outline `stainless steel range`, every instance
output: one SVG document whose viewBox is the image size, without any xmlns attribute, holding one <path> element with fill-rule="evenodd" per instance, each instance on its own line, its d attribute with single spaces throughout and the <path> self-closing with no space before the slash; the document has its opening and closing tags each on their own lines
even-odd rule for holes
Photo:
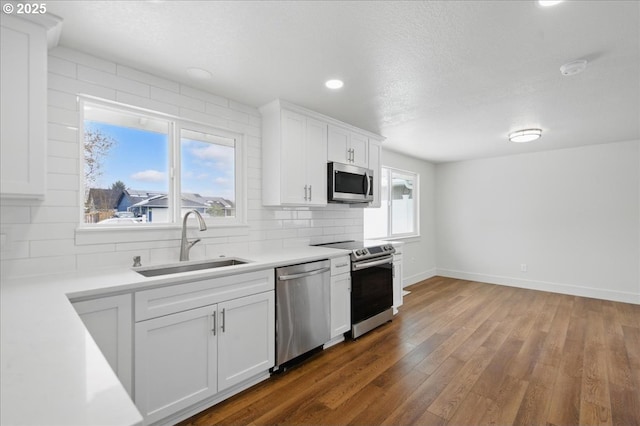
<svg viewBox="0 0 640 426">
<path fill-rule="evenodd" d="M 345 241 L 333 243 L 323 244 L 319 246 L 349 250 L 351 259 L 351 335 L 354 339 L 375 328 L 391 320 L 393 316 L 393 255 L 395 251 L 394 247 L 389 243 L 377 241 Z"/>
</svg>

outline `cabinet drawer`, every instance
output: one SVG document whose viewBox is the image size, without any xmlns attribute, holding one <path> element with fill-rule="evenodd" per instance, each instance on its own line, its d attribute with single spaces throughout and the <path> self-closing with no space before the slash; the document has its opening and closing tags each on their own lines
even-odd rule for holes
<svg viewBox="0 0 640 426">
<path fill-rule="evenodd" d="M 206 279 L 187 283 L 177 284 L 165 287 L 135 292 L 135 318 L 136 322 L 187 310 L 267 291 L 274 290 L 274 271 L 271 269 L 260 271 L 222 277 Z"/>
<path fill-rule="evenodd" d="M 332 276 L 350 272 L 350 256 L 344 256 L 340 257 L 331 259 L 331 274 Z"/>
</svg>

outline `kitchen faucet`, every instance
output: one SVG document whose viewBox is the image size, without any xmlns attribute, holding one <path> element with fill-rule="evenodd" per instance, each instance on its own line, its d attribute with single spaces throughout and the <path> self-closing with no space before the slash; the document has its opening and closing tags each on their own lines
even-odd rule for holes
<svg viewBox="0 0 640 426">
<path fill-rule="evenodd" d="M 186 235 L 187 221 L 188 216 L 193 212 L 198 220 L 200 231 L 205 231 L 207 228 L 206 224 L 203 218 L 200 213 L 196 210 L 189 210 L 184 216 L 183 220 L 182 233 L 181 244 L 180 257 L 180 261 L 185 261 L 189 260 L 189 251 L 191 247 L 192 247 L 201 240 L 199 239 L 189 242 Z"/>
</svg>

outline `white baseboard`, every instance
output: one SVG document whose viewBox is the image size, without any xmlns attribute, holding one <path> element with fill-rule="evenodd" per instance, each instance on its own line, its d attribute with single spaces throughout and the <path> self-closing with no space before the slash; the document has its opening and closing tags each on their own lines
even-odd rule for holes
<svg viewBox="0 0 640 426">
<path fill-rule="evenodd" d="M 417 283 L 424 280 L 431 278 L 437 275 L 435 267 L 431 269 L 415 274 L 411 276 L 407 276 L 403 277 L 403 285 L 402 283 L 403 288 Z"/>
<path fill-rule="evenodd" d="M 446 277 L 508 286 L 578 296 L 636 304 L 640 304 L 640 294 L 579 286 L 570 284 L 531 280 L 509 277 L 444 269 L 437 268 L 435 275 Z"/>
</svg>

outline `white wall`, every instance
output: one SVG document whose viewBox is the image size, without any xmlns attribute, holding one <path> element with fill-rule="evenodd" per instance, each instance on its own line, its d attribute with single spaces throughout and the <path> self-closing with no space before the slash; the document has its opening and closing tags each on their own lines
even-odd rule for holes
<svg viewBox="0 0 640 426">
<path fill-rule="evenodd" d="M 403 253 L 403 287 L 434 276 L 436 272 L 436 246 L 435 223 L 435 209 L 434 202 L 435 196 L 436 168 L 433 164 L 392 151 L 383 148 L 382 159 L 382 165 L 398 169 L 419 173 L 419 201 L 420 237 L 398 240 L 404 242 Z"/>
<path fill-rule="evenodd" d="M 437 272 L 441 275 L 612 300 L 640 303 L 640 141 L 632 141 L 538 153 L 438 165 L 436 174 Z M 527 264 L 527 272 L 521 272 L 521 264 Z"/>
<path fill-rule="evenodd" d="M 140 255 L 144 264 L 179 260 L 179 229 L 161 233 L 151 241 L 142 241 L 149 238 L 126 232 L 124 238 L 98 238 L 77 234 L 80 208 L 80 148 L 78 134 L 78 110 L 76 94 L 86 94 L 187 118 L 222 128 L 244 133 L 247 139 L 248 164 L 247 177 L 248 205 L 248 227 L 233 229 L 210 229 L 197 235 L 203 241 L 192 248 L 191 259 L 198 259 L 236 251 L 248 252 L 272 247 L 277 248 L 348 239 L 362 239 L 363 230 L 362 210 L 339 205 L 315 209 L 295 209 L 263 208 L 261 201 L 261 116 L 257 109 L 214 95 L 76 51 L 60 47 L 49 53 L 48 98 L 47 194 L 44 202 L 9 201 L 4 199 L 0 208 L 1 260 L 0 267 L 3 278 L 8 277 L 66 272 L 113 266 L 130 266 L 134 255 Z"/>
</svg>

